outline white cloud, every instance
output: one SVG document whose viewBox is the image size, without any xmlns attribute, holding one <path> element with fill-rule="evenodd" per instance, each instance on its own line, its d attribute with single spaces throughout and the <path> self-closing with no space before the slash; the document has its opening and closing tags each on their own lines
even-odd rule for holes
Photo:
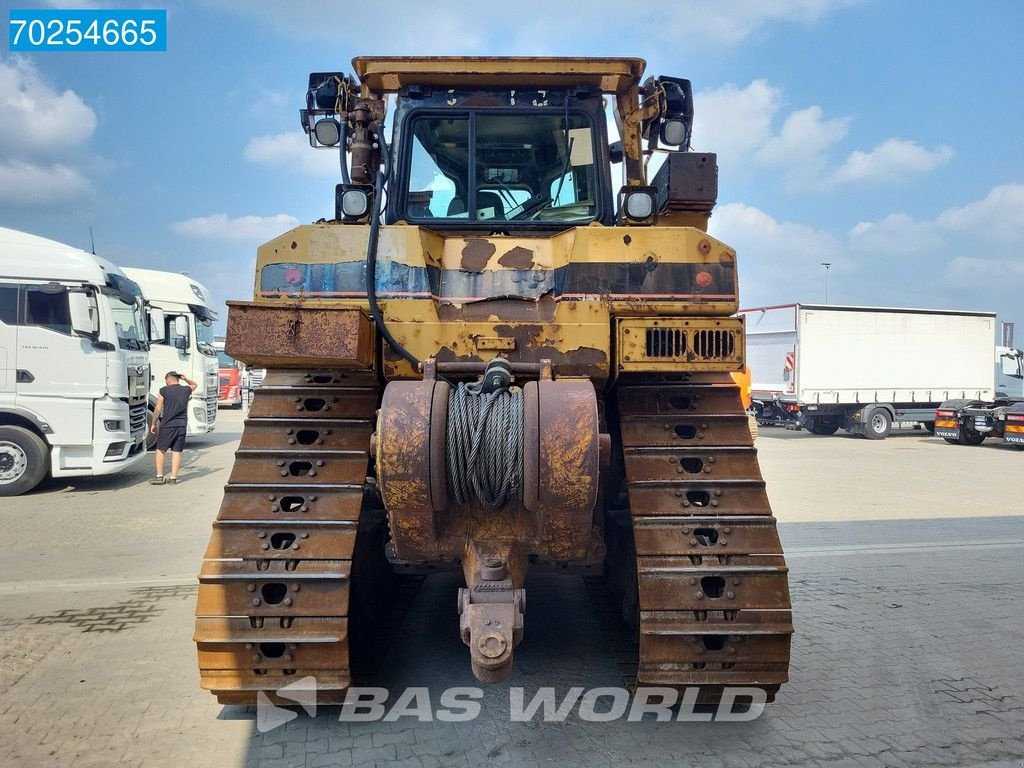
<svg viewBox="0 0 1024 768">
<path fill-rule="evenodd" d="M 846 136 L 850 121 L 848 117 L 825 119 L 821 107 L 816 105 L 790 113 L 786 118 L 778 134 L 770 137 L 759 147 L 756 157 L 761 164 L 768 166 L 788 166 L 799 158 L 812 162 L 821 157 L 827 150 Z"/>
<path fill-rule="evenodd" d="M 918 174 L 930 171 L 949 161 L 954 155 L 951 147 L 944 145 L 932 150 L 927 149 L 911 141 L 892 138 L 884 141 L 868 152 L 858 150 L 851 153 L 840 167 L 835 170 L 830 179 L 831 184 L 858 182 L 893 181 L 901 180 L 911 174 Z"/>
<path fill-rule="evenodd" d="M 58 89 L 45 79 L 33 62 L 24 57 L 0 58 L 0 203 L 14 207 L 48 207 L 81 199 L 91 194 L 91 186 L 81 168 L 89 164 L 95 165 L 97 159 L 89 154 L 86 146 L 97 126 L 97 115 L 74 91 Z"/>
<path fill-rule="evenodd" d="M 253 137 L 244 148 L 244 156 L 248 161 L 286 169 L 290 171 L 299 170 L 306 173 L 337 177 L 340 182 L 340 167 L 339 150 L 315 149 L 309 146 L 308 138 L 299 130 L 279 134 Z"/>
<path fill-rule="evenodd" d="M 171 224 L 170 228 L 179 235 L 203 239 L 238 242 L 252 242 L 263 243 L 299 225 L 298 219 L 288 214 L 279 214 L 271 216 L 244 216 L 230 219 L 224 212 L 207 216 L 197 217 Z"/>
<path fill-rule="evenodd" d="M 720 158 L 729 158 L 738 162 L 761 147 L 770 137 L 773 120 L 780 107 L 781 91 L 760 78 L 742 88 L 730 83 L 717 88 L 700 92 L 694 96 L 695 109 L 694 124 L 694 146 L 702 150 L 718 152 Z"/>
<path fill-rule="evenodd" d="M 904 213 L 894 213 L 877 222 L 859 222 L 848 232 L 848 240 L 850 248 L 853 252 L 863 254 L 890 254 L 925 253 L 940 247 L 943 241 L 940 234 L 930 222 L 917 222 Z"/>
<path fill-rule="evenodd" d="M 938 226 L 948 230 L 973 233 L 979 236 L 1010 242 L 1024 243 L 1024 184 L 1005 184 L 993 188 L 984 199 L 970 203 L 962 207 L 949 209 L 940 214 L 935 221 Z"/>
<path fill-rule="evenodd" d="M 0 205 L 15 207 L 47 207 L 80 199 L 91 192 L 91 187 L 87 179 L 78 171 L 66 165 L 45 163 L 41 164 L 17 160 L 0 161 Z"/>
</svg>

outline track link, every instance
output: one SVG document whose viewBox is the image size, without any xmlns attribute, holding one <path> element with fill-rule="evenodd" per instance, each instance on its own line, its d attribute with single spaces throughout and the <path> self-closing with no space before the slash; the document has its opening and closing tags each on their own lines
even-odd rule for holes
<svg viewBox="0 0 1024 768">
<path fill-rule="evenodd" d="M 373 378 L 345 372 L 269 370 L 251 405 L 233 467 L 200 572 L 195 634 L 202 687 L 214 693 L 222 704 L 255 704 L 259 691 L 277 701 L 276 691 L 307 676 L 315 676 L 318 703 L 341 702 L 352 678 L 349 643 L 353 613 L 350 590 L 354 578 L 372 581 L 378 553 L 383 553 L 383 514 L 370 500 L 374 494 L 366 492 L 370 441 L 380 390 Z"/>
<path fill-rule="evenodd" d="M 635 582 L 618 588 L 626 597 L 625 612 L 638 616 L 639 656 L 636 681 L 639 686 L 701 687 L 702 700 L 715 700 L 725 686 L 761 687 L 771 701 L 781 684 L 787 681 L 792 627 L 788 572 L 738 389 L 726 378 L 710 383 L 647 382 L 619 384 L 617 397 L 628 498 L 632 537 L 626 536 L 627 560 L 635 560 Z"/>
</svg>

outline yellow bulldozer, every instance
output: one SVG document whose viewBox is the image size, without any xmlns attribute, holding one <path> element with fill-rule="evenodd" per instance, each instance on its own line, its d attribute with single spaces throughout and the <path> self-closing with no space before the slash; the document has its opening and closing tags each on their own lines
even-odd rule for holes
<svg viewBox="0 0 1024 768">
<path fill-rule="evenodd" d="M 314 677 L 320 702 L 343 701 L 375 620 L 387 612 L 392 573 L 461 570 L 466 585 L 451 597 L 473 672 L 484 683 L 514 675 L 514 648 L 529 640 L 525 587 L 530 570 L 603 573 L 637 639 L 636 685 L 698 688 L 706 701 L 735 686 L 761 688 L 770 701 L 788 676 L 792 623 L 786 566 L 734 373 L 744 371 L 744 321 L 737 317 L 737 255 L 706 231 L 718 193 L 716 155 L 690 151 L 694 101 L 689 80 L 644 76 L 645 61 L 635 58 L 360 58 L 353 59 L 354 73 L 312 72 L 299 120 L 313 147 L 341 155 L 333 219 L 295 228 L 258 248 L 253 301 L 229 303 L 226 353 L 268 373 L 253 401 L 201 570 L 195 634 L 202 685 L 225 703 L 251 703 L 303 677 Z"/>
</svg>

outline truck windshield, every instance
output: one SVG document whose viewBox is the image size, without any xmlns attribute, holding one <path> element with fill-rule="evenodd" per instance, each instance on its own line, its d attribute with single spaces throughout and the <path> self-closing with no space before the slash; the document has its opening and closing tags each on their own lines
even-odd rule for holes
<svg viewBox="0 0 1024 768">
<path fill-rule="evenodd" d="M 236 361 L 222 350 L 218 350 L 217 353 L 219 364 L 220 369 L 228 369 L 237 367 Z"/>
<path fill-rule="evenodd" d="M 460 116 L 418 116 L 411 119 L 408 182 L 405 199 L 405 215 L 409 220 L 457 225 L 458 221 L 492 221 L 529 223 L 550 222 L 577 224 L 594 220 L 598 214 L 599 190 L 595 159 L 593 126 L 585 115 L 559 112 L 486 114 L 473 112 Z"/>
<path fill-rule="evenodd" d="M 213 325 L 211 320 L 201 318 L 196 315 L 195 320 L 197 348 L 203 355 L 210 356 L 217 356 L 217 349 L 213 346 L 214 338 Z"/>
<path fill-rule="evenodd" d="M 148 349 L 148 337 L 141 307 L 138 301 L 126 302 L 126 298 L 112 293 L 109 298 L 120 349 Z"/>
</svg>

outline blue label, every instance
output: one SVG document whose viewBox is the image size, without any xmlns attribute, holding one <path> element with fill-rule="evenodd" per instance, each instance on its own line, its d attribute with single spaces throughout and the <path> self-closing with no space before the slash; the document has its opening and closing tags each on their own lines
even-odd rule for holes
<svg viewBox="0 0 1024 768">
<path fill-rule="evenodd" d="M 9 47 L 12 52 L 56 51 L 166 51 L 166 10 L 145 9 L 133 10 L 92 10 L 78 9 L 56 10 L 36 9 L 26 10 L 20 9 L 9 11 Z"/>
</svg>

